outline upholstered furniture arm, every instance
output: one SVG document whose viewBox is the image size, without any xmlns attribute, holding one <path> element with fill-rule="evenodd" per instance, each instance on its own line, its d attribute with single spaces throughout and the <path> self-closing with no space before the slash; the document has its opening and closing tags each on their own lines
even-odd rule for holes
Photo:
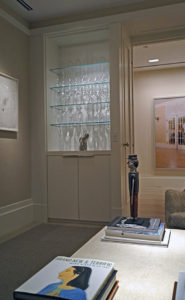
<svg viewBox="0 0 185 300">
<path fill-rule="evenodd" d="M 183 191 L 178 191 L 170 189 L 165 192 L 165 214 L 166 224 L 169 225 L 171 224 L 172 226 L 172 220 L 170 219 L 174 218 L 172 216 L 176 213 L 185 213 L 185 190 Z M 182 215 L 181 217 L 183 217 Z"/>
</svg>

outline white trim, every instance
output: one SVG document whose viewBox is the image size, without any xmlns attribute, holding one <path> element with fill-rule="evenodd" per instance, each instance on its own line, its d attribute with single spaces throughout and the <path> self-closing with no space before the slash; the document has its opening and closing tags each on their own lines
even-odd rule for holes
<svg viewBox="0 0 185 300">
<path fill-rule="evenodd" d="M 4 215 L 8 214 L 12 212 L 23 208 L 29 206 L 33 205 L 33 201 L 31 199 L 28 199 L 21 201 L 8 205 L 1 207 L 0 208 L 0 217 Z"/>
<path fill-rule="evenodd" d="M 1 227 L 0 235 L 0 239 L 6 239 L 7 236 L 10 236 L 16 234 L 16 232 L 21 231 L 37 222 L 35 222 L 35 220 L 34 205 L 32 200 L 30 199 L 25 199 L 27 200 L 20 201 L 16 203 L 5 206 L 0 208 L 0 229 Z"/>
<path fill-rule="evenodd" d="M 30 36 L 31 34 L 29 28 L 24 25 L 13 17 L 7 13 L 2 9 L 0 7 L 0 16 L 13 25 L 17 28 L 25 33 L 25 34 Z"/>
<path fill-rule="evenodd" d="M 112 23 L 117 22 L 115 23 L 123 21 L 123 16 L 122 14 L 120 19 L 118 14 L 117 16 L 111 16 L 94 18 L 86 20 L 82 20 L 70 22 L 54 25 L 50 25 L 48 26 L 30 29 L 31 35 L 47 34 L 47 35 L 51 34 L 52 37 L 58 34 L 60 35 L 62 33 L 66 34 L 83 31 L 91 31 L 108 28 Z"/>
<path fill-rule="evenodd" d="M 159 30 L 161 29 L 152 30 L 148 30 L 144 32 L 139 32 L 141 33 L 134 36 L 131 37 L 132 46 L 133 45 L 141 45 L 145 43 L 151 43 L 165 41 L 172 41 L 176 40 L 183 39 L 185 38 L 185 26 L 176 26 L 174 27 L 169 27 L 165 29 Z"/>
</svg>

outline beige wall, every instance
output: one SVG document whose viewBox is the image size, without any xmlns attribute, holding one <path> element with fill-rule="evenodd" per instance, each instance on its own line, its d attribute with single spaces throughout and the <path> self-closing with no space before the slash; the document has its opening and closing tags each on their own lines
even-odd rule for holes
<svg viewBox="0 0 185 300">
<path fill-rule="evenodd" d="M 12 25 L 0 17 L 0 72 L 7 74 L 18 79 L 19 81 L 19 130 L 17 134 L 0 130 L 0 207 L 15 203 L 30 198 L 30 143 L 29 120 L 29 105 L 28 82 L 29 44 L 29 37 Z"/>
</svg>

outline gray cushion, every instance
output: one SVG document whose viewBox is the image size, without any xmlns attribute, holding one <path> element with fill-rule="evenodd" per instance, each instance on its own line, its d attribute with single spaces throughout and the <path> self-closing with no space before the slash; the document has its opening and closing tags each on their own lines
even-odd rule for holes
<svg viewBox="0 0 185 300">
<path fill-rule="evenodd" d="M 171 213 L 168 218 L 168 226 L 170 227 L 182 229 L 185 229 L 185 212 L 173 212 L 175 213 Z"/>
<path fill-rule="evenodd" d="M 165 192 L 165 215 L 166 223 L 167 227 L 174 228 L 185 229 L 185 190 L 181 191 L 170 189 Z"/>
</svg>

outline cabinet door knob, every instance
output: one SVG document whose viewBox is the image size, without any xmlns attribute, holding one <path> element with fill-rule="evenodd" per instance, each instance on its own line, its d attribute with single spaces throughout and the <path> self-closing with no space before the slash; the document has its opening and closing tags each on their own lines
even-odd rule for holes
<svg viewBox="0 0 185 300">
<path fill-rule="evenodd" d="M 128 147 L 129 145 L 128 141 L 127 143 L 123 143 L 122 146 L 124 147 Z"/>
</svg>

